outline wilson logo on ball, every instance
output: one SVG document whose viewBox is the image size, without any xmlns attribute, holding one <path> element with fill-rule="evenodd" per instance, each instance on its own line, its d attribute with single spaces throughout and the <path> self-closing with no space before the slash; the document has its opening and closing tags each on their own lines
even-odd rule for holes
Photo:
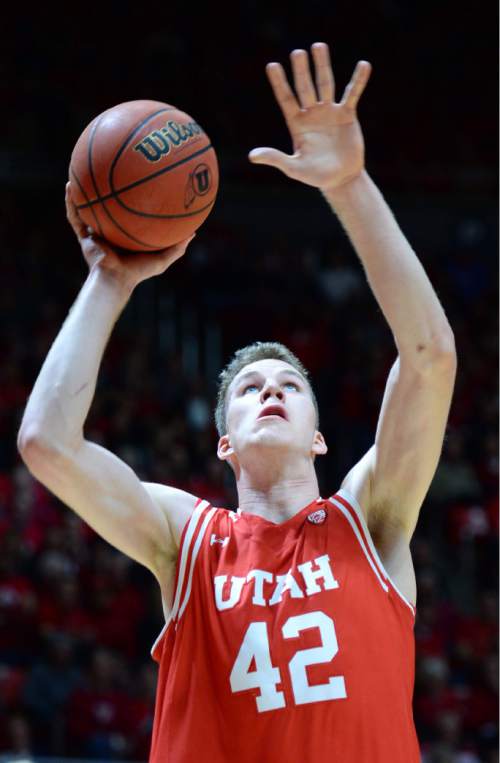
<svg viewBox="0 0 500 763">
<path fill-rule="evenodd" d="M 190 122 L 186 124 L 181 124 L 173 120 L 169 120 L 164 127 L 150 133 L 134 146 L 134 150 L 139 152 L 150 162 L 158 162 L 161 158 L 169 153 L 172 147 L 176 147 L 187 141 L 195 136 L 202 134 L 203 130 L 196 122 Z"/>
<path fill-rule="evenodd" d="M 194 170 L 190 173 L 186 187 L 184 204 L 186 209 L 191 205 L 197 196 L 203 196 L 209 191 L 212 184 L 210 167 L 206 164 L 203 163 L 196 166 Z"/>
</svg>

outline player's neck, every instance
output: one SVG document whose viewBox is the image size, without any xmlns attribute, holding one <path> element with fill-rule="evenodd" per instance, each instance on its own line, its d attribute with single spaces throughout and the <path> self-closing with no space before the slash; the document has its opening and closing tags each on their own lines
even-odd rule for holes
<svg viewBox="0 0 500 763">
<path fill-rule="evenodd" d="M 319 491 L 317 479 L 313 464 L 311 462 L 302 469 L 285 469 L 278 473 L 271 473 L 266 469 L 248 471 L 243 468 L 238 476 L 237 485 L 239 507 L 242 511 L 255 514 L 276 523 L 284 522 L 313 501 L 319 496 Z"/>
</svg>

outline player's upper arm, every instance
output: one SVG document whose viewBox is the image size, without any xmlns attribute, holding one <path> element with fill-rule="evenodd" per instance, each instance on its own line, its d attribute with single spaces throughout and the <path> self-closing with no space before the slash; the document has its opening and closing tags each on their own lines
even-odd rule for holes
<svg viewBox="0 0 500 763">
<path fill-rule="evenodd" d="M 456 356 L 451 352 L 443 354 L 425 369 L 416 369 L 399 356 L 394 364 L 388 377 L 377 428 L 374 445 L 346 477 L 343 486 L 356 492 L 362 499 L 369 525 L 383 533 L 385 524 L 388 529 L 400 528 L 409 542 L 417 524 L 420 509 L 439 462 L 452 396 L 456 371 Z"/>
<path fill-rule="evenodd" d="M 142 483 L 130 467 L 109 451 L 97 444 L 83 440 L 80 447 L 75 450 L 48 451 L 34 444 L 22 451 L 21 455 L 33 475 L 92 527 L 102 538 L 124 553 L 147 567 L 159 578 L 166 563 L 175 559 L 183 528 L 195 507 L 196 498 L 186 492 L 162 485 L 150 483 Z"/>
</svg>

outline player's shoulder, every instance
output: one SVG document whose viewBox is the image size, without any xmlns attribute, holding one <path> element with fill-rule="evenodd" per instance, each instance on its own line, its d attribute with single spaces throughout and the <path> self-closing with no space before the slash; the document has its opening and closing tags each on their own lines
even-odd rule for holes
<svg viewBox="0 0 500 763">
<path fill-rule="evenodd" d="M 350 495 L 355 501 L 368 525 L 370 518 L 370 493 L 371 477 L 373 466 L 374 449 L 372 447 L 350 470 L 344 478 L 341 484 L 341 489 Z"/>
<path fill-rule="evenodd" d="M 155 505 L 165 518 L 168 523 L 176 548 L 180 547 L 179 546 L 183 531 L 196 509 L 200 504 L 201 499 L 188 492 L 178 488 L 159 483 L 143 482 L 144 488 Z"/>
<path fill-rule="evenodd" d="M 212 529 L 229 534 L 232 530 L 235 524 L 239 519 L 239 515 L 234 511 L 225 507 L 213 506 L 208 503 L 208 501 L 203 502 L 209 507 L 210 522 Z M 202 506 L 201 502 L 198 506 Z"/>
<path fill-rule="evenodd" d="M 206 499 L 198 498 L 193 512 L 185 527 L 184 538 L 181 542 L 183 549 L 194 549 L 195 557 L 199 554 L 212 553 L 210 549 L 214 546 L 221 548 L 225 548 L 231 539 L 236 537 L 234 529 L 239 517 L 237 513 L 223 507 L 214 506 Z"/>
<path fill-rule="evenodd" d="M 198 525 L 205 527 L 209 524 L 222 530 L 230 527 L 237 515 L 234 511 L 226 508 L 215 506 L 208 500 L 201 496 L 197 496 L 181 489 L 159 483 L 143 483 L 148 493 L 168 521 L 177 548 L 179 548 L 183 532 L 191 521 L 193 532 Z"/>
</svg>

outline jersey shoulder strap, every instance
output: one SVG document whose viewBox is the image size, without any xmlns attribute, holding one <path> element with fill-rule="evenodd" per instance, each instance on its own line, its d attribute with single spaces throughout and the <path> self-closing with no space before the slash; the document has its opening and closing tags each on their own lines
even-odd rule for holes
<svg viewBox="0 0 500 763">
<path fill-rule="evenodd" d="M 217 510 L 206 500 L 198 499 L 190 519 L 185 526 L 181 539 L 179 550 L 177 578 L 175 586 L 174 599 L 171 614 L 171 619 L 174 623 L 176 628 L 185 610 L 190 597 L 194 568 L 204 535 L 213 516 Z"/>
<path fill-rule="evenodd" d="M 178 623 L 184 612 L 190 597 L 192 582 L 196 559 L 199 553 L 202 541 L 212 517 L 217 510 L 208 501 L 198 498 L 191 516 L 184 528 L 181 537 L 176 567 L 172 606 L 168 617 L 163 628 L 155 641 L 151 650 L 152 658 L 159 662 L 167 629 L 171 626 L 177 629 Z"/>
</svg>

